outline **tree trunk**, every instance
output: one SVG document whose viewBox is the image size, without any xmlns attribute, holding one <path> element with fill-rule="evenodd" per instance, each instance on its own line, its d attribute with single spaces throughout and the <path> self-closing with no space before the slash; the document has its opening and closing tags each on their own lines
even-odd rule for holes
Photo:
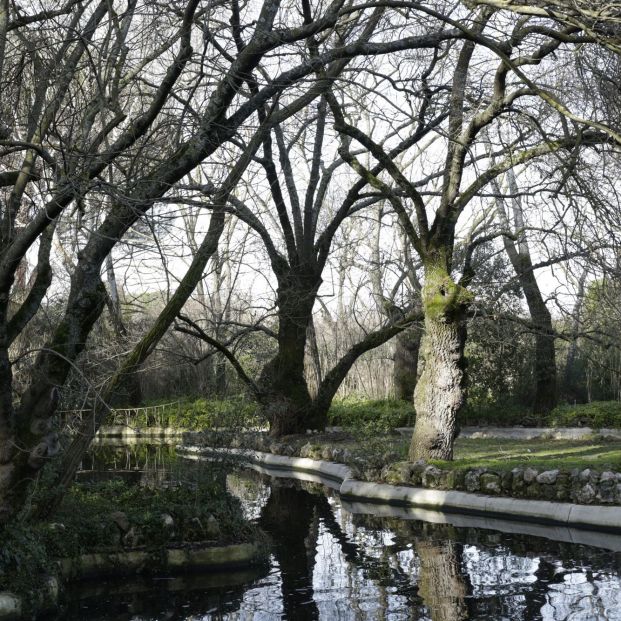
<svg viewBox="0 0 621 621">
<path fill-rule="evenodd" d="M 534 374 L 535 388 L 532 408 L 534 414 L 546 414 L 555 407 L 557 400 L 557 377 L 554 336 L 551 317 L 540 290 L 534 273 L 529 245 L 524 233 L 525 225 L 522 203 L 514 172 L 509 169 L 507 176 L 511 193 L 516 197 L 511 201 L 514 226 L 519 240 L 515 243 L 507 236 L 503 237 L 504 246 L 524 293 L 533 324 L 536 325 Z M 510 228 L 509 218 L 503 200 L 498 198 L 496 202 L 501 223 L 508 231 Z M 494 189 L 500 194 L 497 182 Z"/>
<path fill-rule="evenodd" d="M 454 282 L 444 266 L 431 265 L 425 267 L 425 282 L 422 292 L 425 331 L 421 343 L 423 370 L 415 389 L 414 402 L 416 413 L 416 422 L 409 453 L 412 460 L 423 459 L 439 459 L 450 460 L 453 456 L 453 444 L 456 433 L 456 417 L 464 405 L 466 397 L 465 388 L 466 381 L 464 349 L 466 337 L 466 312 L 473 298 L 468 291 Z"/>
<path fill-rule="evenodd" d="M 305 356 L 308 328 L 311 322 L 313 306 L 320 281 L 314 278 L 308 278 L 305 287 L 298 275 L 288 275 L 288 283 L 283 277 L 279 286 L 277 304 L 279 317 L 278 340 L 278 351 L 272 360 L 266 364 L 262 371 L 259 383 L 262 393 L 260 400 L 264 415 L 270 423 L 270 435 L 277 437 L 290 434 L 303 433 L 310 428 L 314 428 L 318 421 L 312 419 L 312 401 L 305 376 Z M 296 283 L 290 283 L 295 279 Z"/>
<path fill-rule="evenodd" d="M 419 352 L 421 340 L 421 334 L 420 330 L 416 325 L 405 330 L 395 337 L 395 345 L 393 375 L 396 398 L 408 402 L 412 401 L 417 381 Z"/>
<path fill-rule="evenodd" d="M 119 292 L 111 253 L 106 258 L 106 271 L 108 287 L 108 306 L 112 324 L 117 338 L 118 343 L 121 347 L 127 344 L 128 338 L 128 332 L 123 319 Z M 134 407 L 139 406 L 142 402 L 142 390 L 140 378 L 140 367 L 133 372 L 128 374 L 112 397 L 110 403 L 114 407 Z"/>
<path fill-rule="evenodd" d="M 521 275 L 518 271 L 520 283 L 524 292 L 532 321 L 537 330 L 535 334 L 535 354 L 534 369 L 535 391 L 532 408 L 534 414 L 546 414 L 554 408 L 557 402 L 557 378 L 555 345 L 551 315 L 544 301 L 532 269 L 532 264 L 529 256 L 520 256 Z"/>
<path fill-rule="evenodd" d="M 582 312 L 584 300 L 585 284 L 588 270 L 584 270 L 581 275 L 578 284 L 577 298 L 572 313 L 571 323 L 572 333 L 572 339 L 568 349 L 566 362 L 563 375 L 563 397 L 568 403 L 578 401 L 580 396 L 580 391 L 578 385 L 576 369 L 576 360 L 578 356 L 578 334 L 580 329 Z"/>
</svg>

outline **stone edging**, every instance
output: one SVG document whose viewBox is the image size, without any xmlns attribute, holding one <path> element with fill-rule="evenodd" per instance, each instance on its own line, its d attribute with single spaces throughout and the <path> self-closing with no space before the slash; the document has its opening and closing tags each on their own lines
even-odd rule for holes
<svg viewBox="0 0 621 621">
<path fill-rule="evenodd" d="M 75 580 L 113 575 L 120 575 L 140 573 L 151 573 L 165 569 L 173 572 L 203 570 L 225 570 L 256 565 L 262 556 L 260 543 L 243 543 L 224 546 L 185 548 L 169 548 L 163 554 L 141 550 L 130 550 L 126 552 L 118 552 L 86 554 L 73 558 L 62 559 L 56 562 L 59 576 L 66 580 Z M 21 597 L 9 592 L 0 592 L 0 621 L 11 621 L 21 619 L 23 614 L 23 605 Z M 58 578 L 50 575 L 45 586 L 46 593 L 37 614 L 54 610 L 58 606 L 60 587 Z"/>
<path fill-rule="evenodd" d="M 245 567 L 257 561 L 260 557 L 259 545 L 251 543 L 243 543 L 223 546 L 188 548 L 169 548 L 163 553 L 141 550 L 133 550 L 121 552 L 85 554 L 74 558 L 63 559 L 58 562 L 61 577 L 69 579 L 81 579 L 114 574 L 152 573 L 164 569 L 173 570 L 215 570 Z"/>
<path fill-rule="evenodd" d="M 211 455 L 224 454 L 233 455 L 245 461 L 278 470 L 290 470 L 315 474 L 339 483 L 338 490 L 341 496 L 346 499 L 429 509 L 437 511 L 479 515 L 596 530 L 621 531 L 621 508 L 601 505 L 582 505 L 570 503 L 491 496 L 467 492 L 430 489 L 360 481 L 353 479 L 350 468 L 342 464 L 307 458 L 283 456 L 243 449 L 216 449 L 192 446 L 180 446 L 177 451 L 184 456 L 197 459 Z"/>
</svg>

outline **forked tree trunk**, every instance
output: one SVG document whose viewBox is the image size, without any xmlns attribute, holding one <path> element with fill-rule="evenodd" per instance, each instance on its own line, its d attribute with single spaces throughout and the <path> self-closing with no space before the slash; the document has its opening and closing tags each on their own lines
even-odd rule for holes
<svg viewBox="0 0 621 621">
<path fill-rule="evenodd" d="M 263 394 L 260 399 L 263 413 L 269 422 L 271 435 L 277 437 L 292 434 L 303 433 L 309 428 L 314 428 L 315 421 L 311 420 L 312 401 L 305 376 L 305 354 L 308 328 L 310 323 L 318 284 L 312 283 L 307 287 L 287 287 L 281 284 L 278 293 L 279 326 L 278 333 L 278 350 L 274 358 L 267 363 L 262 371 L 259 383 Z"/>
<path fill-rule="evenodd" d="M 409 453 L 412 460 L 423 459 L 439 459 L 450 460 L 453 456 L 453 444 L 456 433 L 456 417 L 466 402 L 465 386 L 466 382 L 464 348 L 466 337 L 466 312 L 471 301 L 471 294 L 454 282 L 443 267 L 433 265 L 425 267 L 425 282 L 422 292 L 425 331 L 421 343 L 423 370 L 415 389 L 414 399 L 416 422 Z"/>
</svg>

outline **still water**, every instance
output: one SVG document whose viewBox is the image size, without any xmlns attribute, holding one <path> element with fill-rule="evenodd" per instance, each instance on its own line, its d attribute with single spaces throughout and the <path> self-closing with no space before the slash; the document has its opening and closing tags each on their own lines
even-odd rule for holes
<svg viewBox="0 0 621 621">
<path fill-rule="evenodd" d="M 443 621 L 488 620 L 621 621 L 621 537 L 500 522 L 343 502 L 334 491 L 314 481 L 297 481 L 246 470 L 235 470 L 226 476 L 229 491 L 241 498 L 246 514 L 269 533 L 274 542 L 268 570 L 182 577 L 164 576 L 152 579 L 86 582 L 72 587 L 70 609 L 61 617 L 70 621 L 250 620 L 290 619 L 295 620 L 421 620 Z M 150 480 L 170 477 L 171 450 L 154 448 L 147 451 L 120 453 L 116 469 Z M 110 467 L 109 452 L 104 464 L 94 459 L 85 469 L 101 471 Z M 193 462 L 190 467 L 208 467 Z"/>
</svg>

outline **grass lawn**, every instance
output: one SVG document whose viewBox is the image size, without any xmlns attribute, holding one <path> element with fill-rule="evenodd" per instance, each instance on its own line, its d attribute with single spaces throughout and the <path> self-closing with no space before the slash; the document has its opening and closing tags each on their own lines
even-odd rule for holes
<svg viewBox="0 0 621 621">
<path fill-rule="evenodd" d="M 552 440 L 548 439 L 526 440 L 496 439 L 477 439 L 466 438 L 455 441 L 455 460 L 449 461 L 432 460 L 431 463 L 443 469 L 469 469 L 483 467 L 494 470 L 510 470 L 519 466 L 529 466 L 539 470 L 584 468 L 592 468 L 602 471 L 608 469 L 621 472 L 621 441 L 604 440 L 600 438 L 589 440 Z M 326 434 L 319 440 L 318 445 L 329 445 L 348 449 L 353 459 L 351 463 L 361 460 L 376 468 L 380 468 L 392 461 L 408 460 L 409 438 L 398 437 L 394 435 L 354 434 L 354 436 L 347 434 L 335 442 L 331 434 Z"/>
<path fill-rule="evenodd" d="M 554 440 L 534 440 L 520 441 L 505 439 L 458 439 L 455 445 L 455 458 L 453 462 L 437 461 L 437 465 L 446 468 L 470 468 L 483 467 L 500 470 L 509 470 L 515 467 L 525 465 L 540 469 L 552 469 L 561 468 L 566 469 L 591 467 L 600 470 L 610 469 L 621 471 L 621 442 L 617 441 L 588 440 L 576 441 Z"/>
</svg>

